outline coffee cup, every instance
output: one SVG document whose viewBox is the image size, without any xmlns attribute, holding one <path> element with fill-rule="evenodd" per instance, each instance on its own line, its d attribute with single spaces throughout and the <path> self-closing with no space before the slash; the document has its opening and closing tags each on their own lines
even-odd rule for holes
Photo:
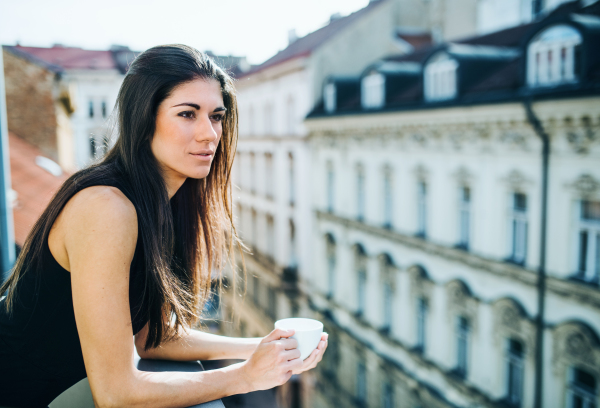
<svg viewBox="0 0 600 408">
<path fill-rule="evenodd" d="M 295 334 L 290 337 L 297 340 L 299 349 L 301 353 L 300 359 L 305 360 L 317 347 L 321 339 L 321 335 L 323 331 L 323 324 L 317 320 L 305 318 L 287 318 L 275 321 L 275 328 L 278 329 L 288 330 L 292 329 L 295 330 Z"/>
</svg>

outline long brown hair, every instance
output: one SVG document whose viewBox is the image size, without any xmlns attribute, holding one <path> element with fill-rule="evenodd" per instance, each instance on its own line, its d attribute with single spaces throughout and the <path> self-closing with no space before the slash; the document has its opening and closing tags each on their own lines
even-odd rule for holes
<svg viewBox="0 0 600 408">
<path fill-rule="evenodd" d="M 190 47 L 182 45 L 156 46 L 139 55 L 132 63 L 119 91 L 116 107 L 118 136 L 114 145 L 101 161 L 72 175 L 61 187 L 32 229 L 25 242 L 10 276 L 0 289 L 0 293 L 8 291 L 6 306 L 9 311 L 14 303 L 20 279 L 25 273 L 42 273 L 42 266 L 38 262 L 53 223 L 71 197 L 85 187 L 100 184 L 109 178 L 117 178 L 127 185 L 132 202 L 136 205 L 138 223 L 138 244 L 143 244 L 145 277 L 142 309 L 148 313 L 149 331 L 145 348 L 157 347 L 163 342 L 175 338 L 180 327 L 188 328 L 199 319 L 200 311 L 210 294 L 212 270 L 222 271 L 228 260 L 233 261 L 234 243 L 241 247 L 232 219 L 230 176 L 237 143 L 237 104 L 233 80 L 206 55 Z M 223 123 L 223 132 L 208 175 L 205 179 L 188 178 L 169 201 L 165 183 L 156 160 L 150 149 L 150 142 L 154 134 L 158 106 L 177 86 L 199 78 L 216 80 L 220 83 L 223 100 L 227 110 Z M 175 324 L 169 322 L 173 317 Z"/>
</svg>

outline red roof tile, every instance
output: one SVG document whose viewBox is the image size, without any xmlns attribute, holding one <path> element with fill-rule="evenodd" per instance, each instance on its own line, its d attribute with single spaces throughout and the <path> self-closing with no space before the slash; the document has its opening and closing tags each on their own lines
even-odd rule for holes
<svg viewBox="0 0 600 408">
<path fill-rule="evenodd" d="M 34 56 L 39 59 L 47 63 L 59 66 L 65 69 L 118 69 L 111 51 L 107 51 L 85 50 L 80 48 L 57 46 L 51 48 L 29 47 L 25 47 L 18 45 L 13 48 Z"/>
<path fill-rule="evenodd" d="M 11 170 L 11 179 L 12 189 L 17 192 L 16 204 L 13 209 L 15 240 L 18 245 L 22 246 L 31 229 L 50 201 L 52 197 L 69 175 L 65 173 L 57 177 L 38 166 L 35 162 L 36 156 L 43 156 L 42 151 L 9 131 L 9 150 Z"/>
</svg>

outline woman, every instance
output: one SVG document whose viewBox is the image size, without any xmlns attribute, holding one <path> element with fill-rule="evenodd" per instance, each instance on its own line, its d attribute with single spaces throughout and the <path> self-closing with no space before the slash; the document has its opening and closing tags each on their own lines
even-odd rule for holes
<svg viewBox="0 0 600 408">
<path fill-rule="evenodd" d="M 15 407 L 44 407 L 67 388 L 87 376 L 97 407 L 183 407 L 234 394 L 273 387 L 287 381 L 291 375 L 317 366 L 326 347 L 326 335 L 310 357 L 302 362 L 292 331 L 275 330 L 263 339 L 235 339 L 189 330 L 209 293 L 211 270 L 222 268 L 238 239 L 232 222 L 230 199 L 230 175 L 237 138 L 237 108 L 232 80 L 205 55 L 189 47 L 178 45 L 150 48 L 134 60 L 120 90 L 117 103 L 119 139 L 100 163 L 74 174 L 63 185 L 31 231 L 9 280 L 3 286 L 0 293 L 9 292 L 0 307 L 0 405 Z M 213 359 L 246 359 L 223 369 L 197 373 L 154 373 L 137 371 L 133 364 L 134 346 L 142 358 L 182 360 Z"/>
</svg>

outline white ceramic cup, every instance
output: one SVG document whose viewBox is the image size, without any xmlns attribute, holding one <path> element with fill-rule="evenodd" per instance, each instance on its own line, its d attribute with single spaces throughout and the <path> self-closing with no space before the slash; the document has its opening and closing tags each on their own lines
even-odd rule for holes
<svg viewBox="0 0 600 408">
<path fill-rule="evenodd" d="M 280 329 L 287 330 L 291 329 L 295 330 L 295 334 L 290 337 L 297 340 L 299 349 L 301 353 L 300 359 L 305 360 L 317 347 L 321 339 L 321 335 L 323 331 L 323 324 L 317 320 L 305 318 L 287 318 L 275 321 L 275 328 Z"/>
</svg>

